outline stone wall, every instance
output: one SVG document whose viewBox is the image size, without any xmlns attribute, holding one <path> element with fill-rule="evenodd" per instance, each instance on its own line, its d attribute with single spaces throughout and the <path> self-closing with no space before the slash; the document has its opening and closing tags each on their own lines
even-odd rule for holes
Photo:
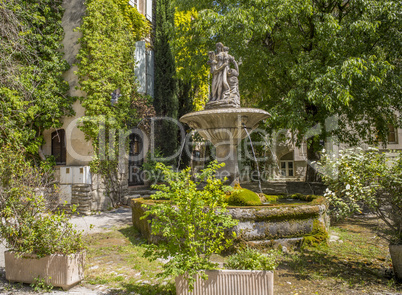
<svg viewBox="0 0 402 295">
<path fill-rule="evenodd" d="M 262 182 L 261 185 L 263 193 L 270 195 L 276 195 L 293 194 L 298 193 L 306 195 L 323 195 L 327 187 L 322 183 L 293 182 L 288 181 L 286 182 Z M 258 182 L 250 182 L 248 183 L 241 183 L 241 187 L 249 189 L 257 193 L 259 190 Z"/>
</svg>

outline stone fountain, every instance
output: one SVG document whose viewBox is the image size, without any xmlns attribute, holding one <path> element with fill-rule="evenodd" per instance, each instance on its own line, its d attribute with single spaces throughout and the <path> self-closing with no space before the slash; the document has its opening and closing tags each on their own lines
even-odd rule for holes
<svg viewBox="0 0 402 295">
<path fill-rule="evenodd" d="M 212 81 L 209 101 L 204 110 L 187 114 L 180 118 L 180 121 L 187 124 L 194 129 L 205 139 L 210 141 L 216 148 L 216 157 L 218 161 L 227 164 L 219 171 L 221 179 L 226 176 L 233 185 L 238 179 L 237 147 L 242 140 L 257 127 L 260 121 L 269 117 L 269 113 L 263 110 L 251 108 L 241 108 L 238 84 L 238 66 L 234 58 L 228 54 L 228 48 L 221 43 L 216 43 L 216 52 L 209 52 L 209 63 L 211 67 Z M 259 247 L 264 246 L 270 247 L 274 246 L 291 247 L 310 242 L 323 240 L 328 236 L 329 219 L 326 213 L 328 208 L 326 198 L 317 196 L 304 196 L 303 198 L 288 204 L 267 204 L 260 206 L 227 206 L 230 215 L 240 221 L 233 229 L 242 240 L 253 246 Z M 149 242 L 158 243 L 162 237 L 151 235 L 151 219 L 142 219 L 148 206 L 152 206 L 155 201 L 145 198 L 132 199 L 133 224 Z"/>
<path fill-rule="evenodd" d="M 210 51 L 208 64 L 210 64 L 212 80 L 209 101 L 206 105 L 204 110 L 187 114 L 181 117 L 180 121 L 187 124 L 198 132 L 205 140 L 209 140 L 216 148 L 216 158 L 219 163 L 223 162 L 227 165 L 219 171 L 220 178 L 227 177 L 231 184 L 238 180 L 239 172 L 238 167 L 237 148 L 241 141 L 253 130 L 258 127 L 260 121 L 269 117 L 269 113 L 260 109 L 240 107 L 240 96 L 238 82 L 239 70 L 238 65 L 233 56 L 228 53 L 229 48 L 224 46 L 222 43 L 216 43 L 216 51 Z"/>
</svg>

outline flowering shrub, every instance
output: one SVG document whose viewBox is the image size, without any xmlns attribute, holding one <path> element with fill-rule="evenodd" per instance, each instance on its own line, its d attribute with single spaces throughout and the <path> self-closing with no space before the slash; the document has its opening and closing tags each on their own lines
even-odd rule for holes
<svg viewBox="0 0 402 295">
<path fill-rule="evenodd" d="M 390 241 L 394 243 L 402 243 L 402 153 L 397 153 L 395 157 L 390 157 L 385 154 L 381 153 L 376 149 L 372 149 L 364 150 L 359 148 L 345 150 L 340 152 L 339 156 L 324 154 L 320 163 L 319 163 L 321 170 L 323 180 L 328 187 L 325 196 L 333 207 L 331 212 L 335 217 L 339 218 L 347 216 L 357 212 L 361 212 L 362 205 L 365 205 L 388 225 L 391 234 Z"/>
</svg>

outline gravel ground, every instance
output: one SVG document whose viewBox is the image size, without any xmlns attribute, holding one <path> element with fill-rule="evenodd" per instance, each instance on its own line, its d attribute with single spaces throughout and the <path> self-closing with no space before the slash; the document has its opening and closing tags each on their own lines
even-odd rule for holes
<svg viewBox="0 0 402 295">
<path fill-rule="evenodd" d="M 110 211 L 88 216 L 72 216 L 71 222 L 76 225 L 78 230 L 83 230 L 84 234 L 91 233 L 104 232 L 116 227 L 120 227 L 131 223 L 131 209 L 128 207 L 120 207 L 120 208 Z M 37 292 L 33 292 L 32 288 L 25 284 L 10 284 L 5 280 L 4 259 L 4 251 L 7 249 L 0 243 L 0 294 L 9 295 L 13 294 L 17 295 L 22 294 L 20 295 L 38 294 Z M 80 286 L 76 286 L 67 291 L 53 291 L 49 293 L 41 293 L 45 294 L 84 295 L 95 295 L 108 294 L 108 290 L 93 290 Z"/>
</svg>

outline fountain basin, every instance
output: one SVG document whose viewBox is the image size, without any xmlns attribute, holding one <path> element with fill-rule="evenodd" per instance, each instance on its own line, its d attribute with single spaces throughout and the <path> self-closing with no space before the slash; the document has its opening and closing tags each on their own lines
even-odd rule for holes
<svg viewBox="0 0 402 295">
<path fill-rule="evenodd" d="M 326 237 L 329 229 L 329 218 L 327 214 L 328 205 L 324 197 L 318 197 L 307 203 L 283 204 L 243 207 L 229 206 L 227 207 L 230 214 L 239 221 L 238 225 L 233 229 L 236 233 L 240 240 L 252 246 L 276 246 L 280 245 L 288 247 L 300 246 L 304 241 L 308 240 L 321 239 Z M 141 218 L 147 209 L 142 206 L 143 204 L 150 206 L 156 202 L 149 198 L 139 198 L 131 201 L 133 226 L 150 242 L 156 243 L 160 241 L 161 237 L 151 235 L 151 224 L 146 220 Z"/>
<path fill-rule="evenodd" d="M 238 170 L 237 147 L 241 140 L 245 138 L 251 131 L 257 128 L 260 121 L 269 117 L 271 115 L 264 110 L 252 108 L 220 108 L 218 109 L 212 109 L 189 113 L 181 117 L 180 121 L 187 124 L 194 129 L 206 140 L 210 141 L 216 147 L 216 158 L 219 163 L 225 162 L 225 167 L 219 170 L 219 178 L 228 177 L 229 183 L 233 183 L 238 177 Z"/>
<path fill-rule="evenodd" d="M 180 118 L 180 121 L 187 124 L 192 128 L 197 130 L 204 139 L 211 141 L 213 145 L 223 144 L 221 142 L 226 142 L 227 144 L 234 143 L 243 139 L 247 136 L 247 134 L 243 127 L 243 123 L 249 132 L 258 127 L 258 123 L 262 120 L 267 118 L 271 115 L 264 110 L 252 108 L 224 108 L 222 109 L 215 109 L 193 112 L 185 115 Z"/>
</svg>

